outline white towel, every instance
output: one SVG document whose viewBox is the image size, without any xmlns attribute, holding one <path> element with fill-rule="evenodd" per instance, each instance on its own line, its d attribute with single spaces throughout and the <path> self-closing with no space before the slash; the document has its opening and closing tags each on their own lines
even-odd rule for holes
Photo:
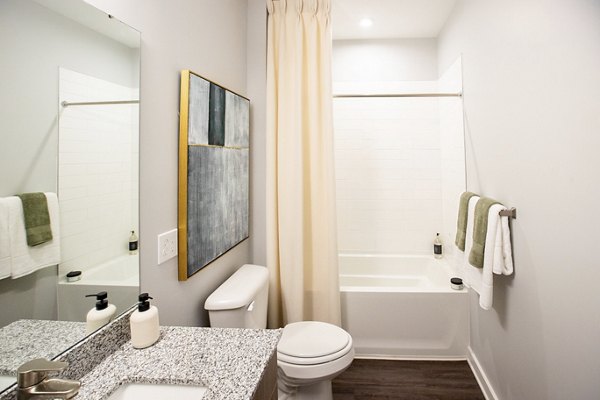
<svg viewBox="0 0 600 400">
<path fill-rule="evenodd" d="M 474 211 L 478 198 L 474 201 L 469 203 L 469 210 L 464 260 L 464 265 L 466 284 L 478 293 L 480 297 L 479 302 L 481 308 L 488 310 L 492 308 L 493 300 L 493 274 L 500 274 L 509 275 L 513 273 L 512 255 L 510 243 L 510 234 L 508 222 L 508 217 L 500 217 L 499 212 L 507 208 L 500 204 L 492 205 L 489 210 L 483 268 L 476 268 L 469 264 L 467 254 L 471 252 L 473 225 L 468 223 L 474 221 Z"/>
<path fill-rule="evenodd" d="M 9 225 L 8 198 L 0 198 L 0 280 L 11 276 L 11 257 L 10 246 Z"/>
<path fill-rule="evenodd" d="M 479 196 L 474 196 L 469 199 L 465 244 L 465 249 L 464 253 L 459 251 L 461 254 L 462 273 L 465 284 L 480 294 L 482 278 L 481 274 L 483 270 L 471 266 L 468 260 L 472 248 L 473 242 L 474 218 L 474 213 L 476 205 L 480 198 Z"/>
<path fill-rule="evenodd" d="M 12 265 L 11 274 L 12 280 L 24 276 L 46 267 L 56 265 L 60 262 L 60 240 L 59 217 L 59 206 L 57 197 L 55 193 L 45 193 L 47 198 L 48 208 L 53 239 L 51 241 L 35 246 L 31 247 L 27 245 L 23 209 L 21 199 L 15 196 L 7 198 L 9 209 L 9 227 L 10 241 L 11 261 Z"/>
<path fill-rule="evenodd" d="M 511 236 L 509 224 L 509 217 L 505 216 L 501 217 L 497 216 L 500 220 L 497 226 L 496 238 L 494 248 L 494 252 L 493 273 L 499 275 L 511 275 L 514 271 L 513 266 L 511 242 Z M 502 210 L 506 210 L 506 207 L 502 207 Z"/>
</svg>

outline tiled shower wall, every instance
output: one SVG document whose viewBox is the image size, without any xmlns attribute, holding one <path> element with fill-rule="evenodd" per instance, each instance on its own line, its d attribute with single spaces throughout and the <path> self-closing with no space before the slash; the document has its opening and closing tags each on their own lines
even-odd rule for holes
<svg viewBox="0 0 600 400">
<path fill-rule="evenodd" d="M 138 105 L 120 105 L 74 106 L 59 109 L 59 196 L 61 208 L 61 241 L 62 261 L 60 265 L 59 276 L 73 269 L 84 270 L 114 258 L 128 253 L 128 240 L 131 230 L 138 231 Z M 61 68 L 59 93 L 60 101 L 105 101 L 137 99 L 138 90 L 112 83 L 104 80 Z"/>
<path fill-rule="evenodd" d="M 454 149 L 444 147 L 448 140 L 441 135 L 449 129 L 441 126 L 442 122 L 456 124 L 456 119 L 448 119 L 446 106 L 442 106 L 440 98 L 336 98 L 334 102 L 334 117 L 338 234 L 338 246 L 340 253 L 415 254 L 431 254 L 433 238 L 438 231 L 443 235 L 447 250 L 451 247 L 450 238 L 455 232 L 445 221 L 455 219 L 455 214 L 445 219 L 444 214 L 455 213 L 457 201 L 453 191 L 464 191 L 464 183 L 444 182 L 447 170 L 459 157 Z M 439 84 L 435 81 L 375 84 L 338 84 L 333 87 L 336 93 L 436 92 Z M 461 164 L 464 172 L 464 160 Z"/>
</svg>

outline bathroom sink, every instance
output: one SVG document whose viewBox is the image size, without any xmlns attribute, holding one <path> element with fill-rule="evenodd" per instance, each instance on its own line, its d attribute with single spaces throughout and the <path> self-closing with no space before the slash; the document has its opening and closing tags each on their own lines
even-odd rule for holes
<svg viewBox="0 0 600 400">
<path fill-rule="evenodd" d="M 0 392 L 6 388 L 16 383 L 16 377 L 14 376 L 10 376 L 0 375 Z"/>
<path fill-rule="evenodd" d="M 200 386 L 160 384 L 127 383 L 119 387 L 112 395 L 108 397 L 108 400 L 137 400 L 141 399 L 148 400 L 161 400 L 166 399 L 189 400 L 198 400 L 203 398 L 207 388 Z"/>
</svg>

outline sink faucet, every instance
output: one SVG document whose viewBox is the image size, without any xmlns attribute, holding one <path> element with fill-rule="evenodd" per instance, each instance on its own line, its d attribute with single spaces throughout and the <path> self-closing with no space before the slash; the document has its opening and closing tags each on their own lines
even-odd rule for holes
<svg viewBox="0 0 600 400">
<path fill-rule="evenodd" d="M 65 362 L 51 361 L 42 358 L 29 361 L 20 366 L 17 370 L 17 381 L 18 385 L 17 396 L 17 400 L 44 399 L 69 399 L 73 397 L 78 393 L 80 386 L 80 382 L 71 380 L 52 378 L 48 378 L 48 374 L 52 372 L 59 372 L 69 365 Z"/>
</svg>

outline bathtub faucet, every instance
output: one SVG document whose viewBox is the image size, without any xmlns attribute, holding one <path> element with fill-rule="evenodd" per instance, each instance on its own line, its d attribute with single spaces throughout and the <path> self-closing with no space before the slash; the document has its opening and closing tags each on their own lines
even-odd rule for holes
<svg viewBox="0 0 600 400">
<path fill-rule="evenodd" d="M 72 380 L 53 378 L 49 378 L 48 374 L 52 372 L 60 372 L 69 365 L 65 362 L 51 361 L 41 358 L 26 362 L 17 369 L 17 381 L 18 385 L 17 396 L 17 400 L 42 399 L 69 399 L 73 397 L 78 393 L 80 386 L 80 382 Z"/>
</svg>

